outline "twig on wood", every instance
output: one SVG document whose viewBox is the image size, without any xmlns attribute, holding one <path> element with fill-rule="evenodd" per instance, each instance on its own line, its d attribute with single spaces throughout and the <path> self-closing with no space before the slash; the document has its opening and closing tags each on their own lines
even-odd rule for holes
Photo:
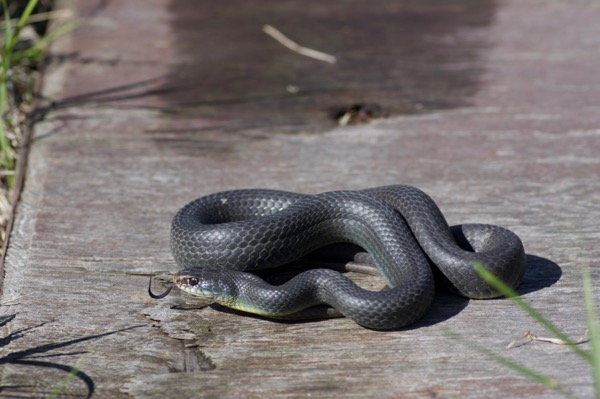
<svg viewBox="0 0 600 399">
<path fill-rule="evenodd" d="M 336 63 L 336 57 L 329 54 L 302 46 L 288 38 L 281 32 L 272 26 L 267 24 L 262 27 L 263 32 L 270 36 L 284 46 L 293 51 L 299 54 L 315 59 L 333 64 Z"/>
<path fill-rule="evenodd" d="M 570 344 L 561 339 L 557 338 L 538 337 L 530 331 L 526 331 L 521 339 L 513 340 L 507 347 L 508 348 L 518 347 L 527 344 L 532 341 L 538 341 L 556 344 L 559 345 L 567 345 Z M 584 333 L 574 344 L 581 344 L 589 341 L 587 328 Z M 522 343 L 522 339 L 528 340 Z"/>
</svg>

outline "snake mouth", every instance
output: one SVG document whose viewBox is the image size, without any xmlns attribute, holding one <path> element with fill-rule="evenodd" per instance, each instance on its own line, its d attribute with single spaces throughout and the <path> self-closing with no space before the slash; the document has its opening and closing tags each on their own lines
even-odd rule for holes
<svg viewBox="0 0 600 399">
<path fill-rule="evenodd" d="M 152 284 L 152 276 L 150 276 L 150 278 L 148 288 L 148 293 L 151 298 L 156 299 L 161 299 L 165 297 L 170 293 L 174 286 L 174 284 L 173 283 L 169 284 L 168 289 L 167 287 L 166 291 L 161 294 L 155 294 L 153 293 L 151 288 Z"/>
<path fill-rule="evenodd" d="M 173 285 L 185 292 L 200 298 L 211 303 L 215 302 L 216 298 L 216 293 L 210 288 L 210 284 L 204 279 L 185 273 L 187 271 L 180 271 L 174 276 Z"/>
<path fill-rule="evenodd" d="M 151 298 L 156 299 L 160 299 L 164 298 L 176 287 L 185 292 L 201 298 L 210 303 L 214 303 L 216 300 L 215 292 L 205 287 L 201 284 L 202 280 L 197 277 L 186 274 L 180 274 L 183 272 L 178 272 L 173 278 L 173 282 L 169 284 L 164 292 L 160 294 L 157 294 L 152 291 L 152 275 L 150 278 L 148 286 L 148 293 Z"/>
<path fill-rule="evenodd" d="M 227 299 L 229 296 L 226 289 L 228 285 L 223 282 L 222 277 L 223 270 L 215 270 L 198 268 L 194 269 L 182 269 L 174 275 L 172 284 L 182 291 L 195 297 L 200 300 L 203 305 L 209 305 L 215 303 L 230 303 Z"/>
</svg>

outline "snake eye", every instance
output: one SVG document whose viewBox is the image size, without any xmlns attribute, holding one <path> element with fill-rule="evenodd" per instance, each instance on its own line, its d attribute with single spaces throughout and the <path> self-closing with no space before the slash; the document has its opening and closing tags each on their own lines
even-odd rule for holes
<svg viewBox="0 0 600 399">
<path fill-rule="evenodd" d="M 194 286 L 198 284 L 199 282 L 198 278 L 194 277 L 190 277 L 187 282 L 189 285 Z"/>
</svg>

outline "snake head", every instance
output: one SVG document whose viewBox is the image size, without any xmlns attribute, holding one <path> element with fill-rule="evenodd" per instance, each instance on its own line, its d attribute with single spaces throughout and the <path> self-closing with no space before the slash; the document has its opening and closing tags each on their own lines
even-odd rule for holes
<svg viewBox="0 0 600 399">
<path fill-rule="evenodd" d="M 176 273 L 173 278 L 173 284 L 183 291 L 200 298 L 207 303 L 222 303 L 225 298 L 230 298 L 231 294 L 228 285 L 224 284 L 222 276 L 223 270 L 219 269 L 202 268 L 196 269 L 188 269 L 182 270 Z"/>
</svg>

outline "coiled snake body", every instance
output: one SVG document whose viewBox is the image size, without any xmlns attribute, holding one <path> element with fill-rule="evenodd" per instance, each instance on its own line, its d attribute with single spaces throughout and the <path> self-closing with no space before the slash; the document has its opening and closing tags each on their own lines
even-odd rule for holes
<svg viewBox="0 0 600 399">
<path fill-rule="evenodd" d="M 187 292 L 232 308 L 267 316 L 283 316 L 320 304 L 329 304 L 362 326 L 378 329 L 393 329 L 411 324 L 424 314 L 433 300 L 434 292 L 433 264 L 453 286 L 453 291 L 470 298 L 491 298 L 499 295 L 476 274 L 473 263 L 479 262 L 513 288 L 520 284 L 525 268 L 525 253 L 520 239 L 510 231 L 494 225 L 470 224 L 450 228 L 441 212 L 432 199 L 419 189 L 402 184 L 356 191 L 338 191 L 309 195 L 273 190 L 252 189 L 222 192 L 200 198 L 188 204 L 179 211 L 172 222 L 171 249 L 177 264 L 184 269 L 174 275 L 174 285 Z M 353 243 L 365 249 L 372 257 L 389 288 L 381 291 L 370 291 L 359 287 L 339 272 L 327 269 L 314 269 L 302 273 L 280 286 L 271 286 L 248 271 L 274 267 L 296 260 L 321 247 L 340 242 Z M 150 294 L 157 298 L 167 295 L 168 291 L 161 295 Z"/>
</svg>

